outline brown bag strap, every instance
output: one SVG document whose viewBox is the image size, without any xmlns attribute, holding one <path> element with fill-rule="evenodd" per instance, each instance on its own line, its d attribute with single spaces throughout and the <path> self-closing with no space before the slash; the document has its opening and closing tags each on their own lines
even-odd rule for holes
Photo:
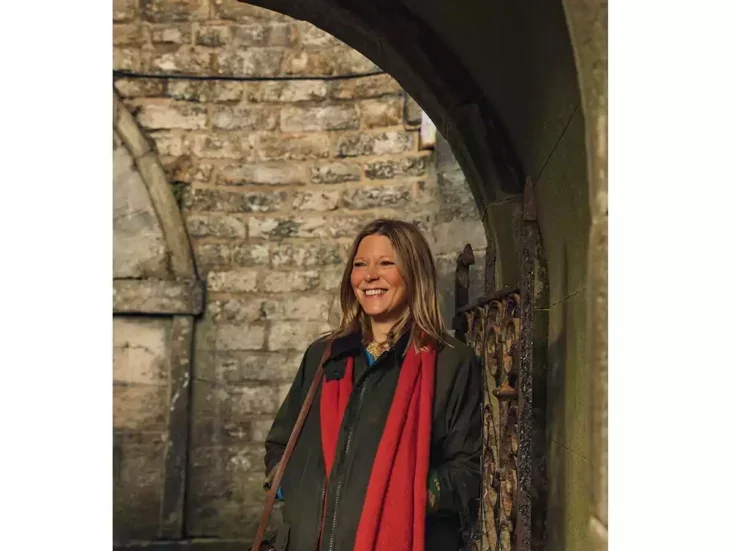
<svg viewBox="0 0 735 551">
<path fill-rule="evenodd" d="M 265 532 L 267 525 L 284 472 L 313 401 L 315 395 L 323 374 L 323 365 L 331 353 L 332 342 L 328 341 L 300 411 L 293 429 L 291 433 L 282 457 L 277 466 L 276 471 L 270 486 L 259 526 L 251 549 L 254 551 L 259 551 Z"/>
</svg>

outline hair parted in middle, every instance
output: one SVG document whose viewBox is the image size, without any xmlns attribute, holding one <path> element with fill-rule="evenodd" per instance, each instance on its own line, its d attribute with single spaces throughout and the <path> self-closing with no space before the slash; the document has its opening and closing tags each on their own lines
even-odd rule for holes
<svg viewBox="0 0 735 551">
<path fill-rule="evenodd" d="M 389 332 L 389 340 L 392 345 L 410 326 L 412 343 L 418 348 L 431 344 L 446 343 L 445 330 L 438 303 L 436 269 L 428 242 L 416 225 L 402 220 L 392 219 L 377 219 L 364 226 L 353 241 L 342 277 L 339 296 L 341 309 L 341 319 L 338 327 L 326 336 L 331 339 L 337 338 L 360 331 L 366 340 L 372 340 L 369 316 L 364 312 L 355 294 L 351 284 L 351 273 L 359 245 L 364 238 L 371 235 L 382 235 L 389 239 L 396 254 L 397 267 L 406 284 L 407 292 L 407 307 L 405 313 Z"/>
</svg>

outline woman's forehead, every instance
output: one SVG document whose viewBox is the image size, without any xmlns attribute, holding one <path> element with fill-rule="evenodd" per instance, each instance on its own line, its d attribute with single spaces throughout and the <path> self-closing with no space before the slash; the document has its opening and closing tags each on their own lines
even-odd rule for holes
<svg viewBox="0 0 735 551">
<path fill-rule="evenodd" d="M 364 237 L 359 243 L 356 255 L 359 256 L 394 256 L 395 252 L 392 244 L 389 238 L 383 235 L 374 234 Z"/>
</svg>

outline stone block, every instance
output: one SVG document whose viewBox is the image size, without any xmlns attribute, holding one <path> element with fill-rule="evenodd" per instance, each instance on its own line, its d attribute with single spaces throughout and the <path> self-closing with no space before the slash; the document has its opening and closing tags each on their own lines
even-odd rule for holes
<svg viewBox="0 0 735 551">
<path fill-rule="evenodd" d="M 188 187 L 184 195 L 183 207 L 189 210 L 211 212 L 266 212 L 278 210 L 286 198 L 286 192 L 269 192 L 233 191 L 205 188 L 194 188 Z"/>
<path fill-rule="evenodd" d="M 360 103 L 361 123 L 363 128 L 374 128 L 395 126 L 401 124 L 402 120 L 402 102 L 399 97 L 393 98 L 388 97 L 375 100 L 366 100 Z"/>
<path fill-rule="evenodd" d="M 305 21 L 298 21 L 297 26 L 301 40 L 302 45 L 309 47 L 318 47 L 343 46 L 344 44 L 332 35 Z"/>
<path fill-rule="evenodd" d="M 336 291 L 339 290 L 344 273 L 344 266 L 330 266 L 325 268 L 320 272 L 321 284 L 321 288 L 327 291 L 332 291 L 333 292 L 334 303 L 331 304 L 330 316 L 335 313 L 339 312 L 339 303 Z M 335 323 L 332 321 L 330 317 L 330 322 Z"/>
<path fill-rule="evenodd" d="M 280 129 L 285 132 L 311 132 L 358 129 L 360 125 L 359 115 L 354 105 L 333 105 L 332 106 L 306 107 L 286 107 L 281 110 Z"/>
<path fill-rule="evenodd" d="M 118 429 L 140 431 L 160 431 L 165 429 L 166 414 L 168 407 L 169 390 L 168 385 L 160 384 L 131 384 L 121 385 L 115 384 L 113 388 L 113 428 Z"/>
<path fill-rule="evenodd" d="M 155 131 L 148 134 L 155 144 L 155 148 L 160 156 L 165 156 L 180 157 L 186 154 L 187 149 L 184 144 L 184 138 L 182 134 L 178 132 L 162 131 Z"/>
<path fill-rule="evenodd" d="M 416 138 L 415 133 L 411 133 L 399 131 L 369 133 L 362 132 L 358 133 L 352 132 L 341 135 L 335 142 L 334 153 L 336 157 L 348 157 L 374 155 L 382 155 L 399 154 L 416 150 Z"/>
<path fill-rule="evenodd" d="M 238 25 L 230 26 L 232 38 L 230 44 L 233 48 L 246 48 L 256 46 L 290 46 L 294 43 L 296 36 L 292 25 L 285 23 L 253 22 L 245 25 Z"/>
<path fill-rule="evenodd" d="M 192 30 L 190 24 L 176 25 L 167 24 L 163 25 L 153 25 L 149 27 L 151 40 L 155 44 L 159 43 L 164 44 L 190 44 L 192 39 Z"/>
<path fill-rule="evenodd" d="M 215 102 L 237 102 L 241 100 L 245 91 L 253 83 L 243 82 L 219 81 L 213 82 L 212 101 Z"/>
<path fill-rule="evenodd" d="M 182 102 L 168 102 L 164 103 L 147 103 L 140 106 L 136 113 L 136 118 L 138 122 L 143 128 L 151 130 L 168 129 L 181 129 L 192 130 L 205 128 L 206 124 L 206 108 L 200 105 Z"/>
<path fill-rule="evenodd" d="M 242 386 L 223 387 L 202 383 L 193 395 L 193 407 L 196 416 L 200 419 L 212 418 L 221 420 L 238 419 L 245 419 L 254 414 L 275 414 L 280 406 L 277 394 L 277 388 L 273 385 L 252 383 Z M 249 461 L 243 467 L 251 471 L 255 466 Z M 263 479 L 261 479 L 261 493 Z"/>
<path fill-rule="evenodd" d="M 248 223 L 248 230 L 250 238 L 260 238 L 279 239 L 291 237 L 318 238 L 324 238 L 328 236 L 326 218 L 319 216 L 311 217 L 285 218 L 279 217 L 251 218 Z"/>
<path fill-rule="evenodd" d="M 188 134 L 184 139 L 184 144 L 188 151 L 191 151 L 196 157 L 212 159 L 236 159 L 248 162 L 254 159 L 255 153 L 251 145 L 247 140 L 243 140 L 237 133 L 227 134 L 217 134 L 208 133 L 204 134 Z"/>
<path fill-rule="evenodd" d="M 379 71 L 381 70 L 378 66 L 358 51 L 353 49 L 345 44 L 331 48 L 331 55 L 336 61 L 335 69 L 337 74 L 343 75 L 350 74 L 361 74 Z"/>
<path fill-rule="evenodd" d="M 160 159 L 169 181 L 176 184 L 184 184 L 189 185 L 193 183 L 202 184 L 209 184 L 213 170 L 213 165 L 205 162 L 194 162 L 190 156 L 184 157 L 164 157 Z"/>
<path fill-rule="evenodd" d="M 231 25 L 216 23 L 214 24 L 206 24 L 200 25 L 196 32 L 195 41 L 197 45 L 213 48 L 218 48 L 227 46 L 231 41 Z"/>
<path fill-rule="evenodd" d="M 206 49 L 195 47 L 186 46 L 180 48 L 174 52 L 157 50 L 152 55 L 150 61 L 150 71 L 157 72 L 188 74 L 210 74 L 212 65 L 212 57 L 211 52 Z"/>
<path fill-rule="evenodd" d="M 412 186 L 410 182 L 394 185 L 386 185 L 367 188 L 358 188 L 345 190 L 342 203 L 345 208 L 359 210 L 377 208 L 405 208 L 411 201 L 411 190 Z"/>
<path fill-rule="evenodd" d="M 266 108 L 246 106 L 217 106 L 213 109 L 211 122 L 214 129 L 223 130 L 249 130 L 270 131 L 276 128 L 278 121 L 278 112 L 272 109 Z"/>
<path fill-rule="evenodd" d="M 326 98 L 328 89 L 327 84 L 323 81 L 315 80 L 312 81 L 263 82 L 258 90 L 248 97 L 248 101 L 257 102 L 286 103 L 295 103 L 320 101 Z"/>
<path fill-rule="evenodd" d="M 467 243 L 471 244 L 473 250 L 478 250 L 485 249 L 487 245 L 484 227 L 480 220 L 456 220 L 451 222 L 436 223 L 433 228 L 434 241 L 432 245 L 433 254 L 452 253 L 458 254 L 461 248 Z M 461 235 L 461 242 L 457 239 Z"/>
<path fill-rule="evenodd" d="M 284 54 L 282 48 L 259 48 L 253 47 L 242 50 L 221 50 L 216 55 L 216 60 L 217 74 L 222 75 L 251 76 L 269 77 L 279 75 L 282 59 Z"/>
<path fill-rule="evenodd" d="M 469 185 L 460 169 L 453 170 L 439 173 L 437 179 L 437 192 L 441 207 L 439 214 L 439 220 L 450 222 L 457 219 L 466 220 L 479 220 L 480 216 L 477 210 L 476 204 Z"/>
<path fill-rule="evenodd" d="M 193 251 L 196 259 L 196 263 L 201 275 L 214 268 L 223 267 L 230 267 L 232 260 L 232 249 L 230 245 L 219 243 L 206 243 L 195 239 L 192 244 Z"/>
<path fill-rule="evenodd" d="M 311 169 L 311 182 L 325 184 L 341 183 L 351 181 L 359 181 L 361 178 L 361 169 L 359 165 L 345 162 L 330 162 L 314 165 Z"/>
<path fill-rule="evenodd" d="M 128 384 L 164 384 L 168 381 L 169 341 L 170 321 L 165 319 L 140 317 L 124 317 L 114 316 L 113 321 L 113 381 Z"/>
<path fill-rule="evenodd" d="M 340 197 L 342 192 L 338 190 L 334 191 L 323 191 L 312 190 L 312 191 L 294 192 L 291 208 L 295 210 L 300 211 L 320 211 L 318 212 L 332 211 L 338 209 Z"/>
<path fill-rule="evenodd" d="M 324 322 L 290 321 L 281 321 L 272 323 L 268 340 L 268 350 L 272 350 L 276 351 L 285 350 L 305 351 L 311 343 L 330 329 L 328 325 Z"/>
<path fill-rule="evenodd" d="M 310 291 L 316 289 L 319 284 L 319 274 L 316 270 L 298 271 L 274 271 L 268 272 L 267 277 L 262 278 L 260 288 L 264 291 L 270 293 L 275 293 L 305 291 Z"/>
<path fill-rule="evenodd" d="M 346 100 L 351 99 L 374 98 L 392 95 L 402 95 L 403 91 L 399 84 L 388 73 L 355 79 L 332 82 L 329 95 L 332 99 Z"/>
<path fill-rule="evenodd" d="M 419 127 L 421 124 L 423 115 L 423 111 L 417 102 L 410 96 L 406 95 L 403 112 L 404 123 L 407 127 L 414 128 Z"/>
<path fill-rule="evenodd" d="M 113 27 L 113 45 L 118 46 L 138 46 L 142 45 L 143 35 L 141 27 L 135 24 L 115 24 Z"/>
<path fill-rule="evenodd" d="M 308 49 L 310 50 L 292 51 L 287 52 L 283 61 L 283 72 L 287 75 L 316 76 L 327 76 L 335 74 L 335 69 L 337 61 L 331 49 Z"/>
<path fill-rule="evenodd" d="M 297 185 L 306 183 L 306 167 L 292 163 L 272 162 L 266 163 L 243 165 L 239 164 L 227 165 L 218 169 L 216 179 L 216 183 L 223 185 Z"/>
<path fill-rule="evenodd" d="M 207 279 L 207 290 L 214 293 L 219 292 L 232 293 L 251 292 L 256 291 L 258 274 L 257 270 L 241 270 L 215 271 L 209 272 Z"/>
<path fill-rule="evenodd" d="M 430 158 L 429 156 L 413 156 L 411 157 L 404 157 L 397 159 L 383 159 L 370 162 L 364 164 L 365 176 L 370 179 L 391 179 L 397 176 L 419 176 L 425 174 Z"/>
<path fill-rule="evenodd" d="M 330 147 L 328 135 L 320 134 L 295 135 L 285 134 L 262 134 L 254 137 L 253 146 L 262 160 L 303 160 L 329 157 Z"/>
<path fill-rule="evenodd" d="M 209 4 L 208 0 L 141 0 L 141 4 L 142 16 L 144 20 L 156 23 L 169 23 L 183 21 L 203 20 L 209 18 Z"/>
<path fill-rule="evenodd" d="M 333 299 L 331 296 L 321 293 L 310 293 L 306 296 L 288 296 L 284 298 L 272 299 L 264 300 L 261 307 L 261 312 L 263 319 L 274 321 L 292 320 L 293 321 L 315 321 L 326 322 L 328 317 L 330 307 Z"/>
<path fill-rule="evenodd" d="M 239 21 L 237 22 L 263 20 L 268 22 L 275 21 L 289 21 L 290 18 L 280 13 L 249 4 L 239 2 L 230 0 L 213 0 L 214 12 L 217 18 L 221 19 Z"/>
<path fill-rule="evenodd" d="M 271 246 L 272 267 L 277 269 L 286 267 L 303 268 L 320 268 L 331 265 L 342 265 L 346 258 L 348 245 L 331 242 L 306 241 L 298 243 L 279 243 Z"/>
<path fill-rule="evenodd" d="M 204 103 L 210 101 L 212 94 L 213 83 L 205 81 L 177 80 L 173 79 L 167 81 L 166 88 L 166 95 L 176 100 Z"/>
<path fill-rule="evenodd" d="M 134 71 L 139 71 L 142 66 L 142 57 L 143 53 L 140 49 L 132 47 L 113 47 L 113 70 Z"/>
<path fill-rule="evenodd" d="M 303 356 L 303 351 L 282 352 L 224 351 L 217 351 L 211 368 L 212 372 L 207 372 L 200 375 L 206 379 L 211 379 L 222 385 L 239 385 L 251 383 L 255 381 L 269 381 L 291 383 L 296 374 Z"/>
<path fill-rule="evenodd" d="M 228 350 L 259 350 L 263 349 L 266 333 L 265 325 L 257 323 L 248 324 L 226 325 L 219 325 L 215 331 L 215 338 L 217 349 Z"/>
<path fill-rule="evenodd" d="M 137 13 L 138 0 L 113 0 L 113 22 L 121 22 L 130 21 L 134 19 Z"/>
<path fill-rule="evenodd" d="M 201 285 L 193 280 L 115 278 L 113 282 L 113 313 L 118 314 L 172 315 L 181 314 L 197 315 L 202 312 L 203 298 L 203 290 Z"/>
<path fill-rule="evenodd" d="M 232 248 L 231 259 L 233 265 L 238 266 L 264 266 L 269 264 L 270 253 L 267 245 L 248 243 L 246 244 L 238 244 Z"/>
<path fill-rule="evenodd" d="M 166 87 L 165 82 L 157 79 L 136 79 L 120 78 L 114 80 L 114 86 L 120 97 L 127 98 L 158 97 L 164 95 Z"/>
<path fill-rule="evenodd" d="M 216 298 L 216 293 L 210 300 L 207 306 L 207 315 L 211 317 L 212 323 L 219 325 L 241 325 L 264 319 L 262 312 L 262 299 L 250 296 L 244 297 L 222 299 Z"/>
</svg>

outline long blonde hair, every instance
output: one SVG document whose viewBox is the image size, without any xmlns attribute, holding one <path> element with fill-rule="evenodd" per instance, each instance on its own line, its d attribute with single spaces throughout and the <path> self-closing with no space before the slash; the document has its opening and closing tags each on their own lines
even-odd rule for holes
<svg viewBox="0 0 735 551">
<path fill-rule="evenodd" d="M 392 345 L 409 325 L 411 329 L 411 341 L 418 349 L 430 343 L 437 344 L 446 342 L 444 336 L 445 330 L 438 303 L 436 285 L 436 268 L 428 243 L 415 224 L 395 219 L 377 219 L 363 227 L 353 242 L 343 274 L 340 287 L 341 320 L 337 328 L 329 334 L 326 338 L 338 338 L 361 330 L 366 339 L 372 338 L 369 316 L 362 309 L 351 285 L 351 273 L 359 245 L 364 238 L 371 235 L 383 235 L 389 239 L 396 254 L 398 269 L 406 284 L 408 308 L 402 317 L 393 327 L 389 334 L 389 340 Z"/>
</svg>

